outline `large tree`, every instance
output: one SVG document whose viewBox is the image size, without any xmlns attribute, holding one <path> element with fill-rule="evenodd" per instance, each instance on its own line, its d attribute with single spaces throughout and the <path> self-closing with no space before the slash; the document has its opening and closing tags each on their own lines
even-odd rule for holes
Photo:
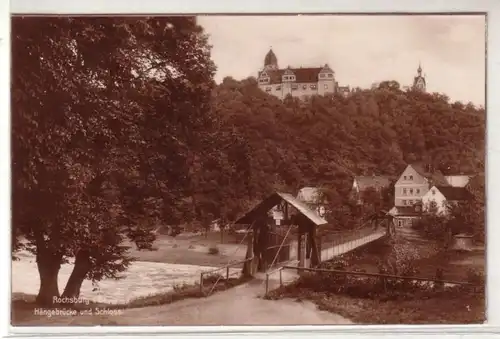
<svg viewBox="0 0 500 339">
<path fill-rule="evenodd" d="M 13 249 L 25 248 L 36 255 L 41 284 L 37 299 L 38 303 L 49 304 L 60 294 L 57 278 L 61 264 L 74 257 L 74 268 L 63 295 L 78 296 L 83 279 L 99 280 L 105 277 L 116 277 L 132 262 L 124 242 L 127 238 L 148 248 L 154 239 L 153 227 L 156 220 L 171 224 L 189 215 L 190 175 L 194 157 L 205 129 L 210 128 L 209 103 L 215 67 L 211 60 L 207 39 L 194 17 L 133 18 L 55 18 L 15 17 L 12 21 L 13 44 L 12 101 L 13 241 Z"/>
</svg>

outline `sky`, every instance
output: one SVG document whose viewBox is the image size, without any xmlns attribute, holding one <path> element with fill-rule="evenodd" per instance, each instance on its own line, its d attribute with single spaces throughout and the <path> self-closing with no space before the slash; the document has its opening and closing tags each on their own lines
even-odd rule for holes
<svg viewBox="0 0 500 339">
<path fill-rule="evenodd" d="M 411 85 L 420 61 L 426 79 L 428 91 L 445 93 L 453 101 L 471 102 L 477 105 L 485 105 L 485 42 L 486 22 L 484 16 L 434 15 L 367 16 L 359 15 L 302 15 L 296 16 L 200 16 L 198 21 L 209 35 L 209 43 L 213 46 L 212 57 L 217 66 L 216 81 L 220 82 L 227 75 L 239 80 L 256 74 L 263 66 L 264 58 L 271 46 L 277 57 L 279 67 L 317 67 L 327 64 L 334 70 L 339 85 L 366 88 L 377 82 L 396 79 L 403 87 Z"/>
</svg>

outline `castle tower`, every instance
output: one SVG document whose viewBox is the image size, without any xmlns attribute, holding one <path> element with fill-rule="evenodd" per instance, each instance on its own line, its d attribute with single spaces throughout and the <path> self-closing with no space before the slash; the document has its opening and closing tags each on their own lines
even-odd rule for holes
<svg viewBox="0 0 500 339">
<path fill-rule="evenodd" d="M 278 61 L 276 56 L 272 49 L 272 47 L 266 55 L 264 61 L 264 70 L 275 70 L 279 69 L 278 65 Z"/>
<path fill-rule="evenodd" d="M 417 71 L 417 75 L 418 76 L 414 77 L 413 88 L 415 90 L 417 90 L 425 92 L 426 90 L 426 82 L 425 78 L 422 74 L 422 68 L 420 62 Z"/>
</svg>

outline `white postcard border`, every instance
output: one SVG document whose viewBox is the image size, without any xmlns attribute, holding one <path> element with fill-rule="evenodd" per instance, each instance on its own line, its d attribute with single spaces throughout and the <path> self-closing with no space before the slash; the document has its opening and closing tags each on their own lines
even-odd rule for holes
<svg viewBox="0 0 500 339">
<path fill-rule="evenodd" d="M 90 334 L 122 337 L 124 332 L 131 334 L 176 334 L 186 336 L 215 335 L 237 337 L 245 333 L 258 335 L 266 333 L 273 337 L 307 337 L 314 333 L 318 338 L 341 334 L 361 338 L 373 336 L 419 338 L 435 333 L 442 337 L 456 338 L 466 336 L 488 336 L 500 332 L 500 290 L 494 287 L 500 286 L 500 269 L 496 263 L 500 256 L 500 246 L 495 246 L 500 240 L 500 231 L 496 225 L 500 220 L 500 169 L 500 129 L 500 27 L 500 0 L 443 0 L 439 1 L 345 0 L 338 1 L 326 0 L 254 0 L 250 1 L 218 0 L 188 0 L 180 1 L 140 0 L 103 1 L 95 0 L 78 1 L 48 0 L 12 0 L 10 4 L 0 0 L 0 96 L 0 124 L 1 132 L 0 151 L 2 158 L 0 162 L 0 177 L 2 188 L 0 195 L 0 210 L 5 231 L 10 228 L 10 102 L 9 58 L 10 34 L 9 12 L 17 14 L 173 14 L 276 13 L 358 13 L 397 12 L 401 13 L 474 12 L 488 12 L 487 102 L 487 228 L 488 236 L 487 257 L 487 325 L 469 326 L 407 326 L 403 325 L 389 326 L 287 326 L 187 327 L 77 327 L 36 327 L 10 328 L 9 303 L 5 302 L 0 305 L 2 335 L 7 335 L 6 331 L 20 335 L 58 333 L 59 339 L 65 335 Z M 5 254 L 0 265 L 4 278 L 0 280 L 2 300 L 10 300 L 10 236 L 9 232 L 2 237 Z"/>
</svg>

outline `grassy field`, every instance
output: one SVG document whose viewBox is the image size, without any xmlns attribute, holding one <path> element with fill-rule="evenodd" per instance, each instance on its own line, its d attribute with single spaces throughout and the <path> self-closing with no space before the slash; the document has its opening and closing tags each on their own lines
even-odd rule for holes
<svg viewBox="0 0 500 339">
<path fill-rule="evenodd" d="M 224 243 L 221 243 L 220 232 L 209 232 L 206 237 L 204 234 L 196 235 L 180 235 L 174 238 L 166 235 L 159 235 L 154 244 L 154 251 L 142 250 L 138 250 L 132 245 L 130 252 L 138 261 L 155 262 L 173 264 L 195 265 L 216 267 L 225 265 L 231 261 L 238 261 L 244 259 L 246 252 L 246 241 L 240 244 L 234 236 L 227 234 L 224 235 Z M 210 248 L 217 248 L 219 253 L 209 254 Z"/>
</svg>

